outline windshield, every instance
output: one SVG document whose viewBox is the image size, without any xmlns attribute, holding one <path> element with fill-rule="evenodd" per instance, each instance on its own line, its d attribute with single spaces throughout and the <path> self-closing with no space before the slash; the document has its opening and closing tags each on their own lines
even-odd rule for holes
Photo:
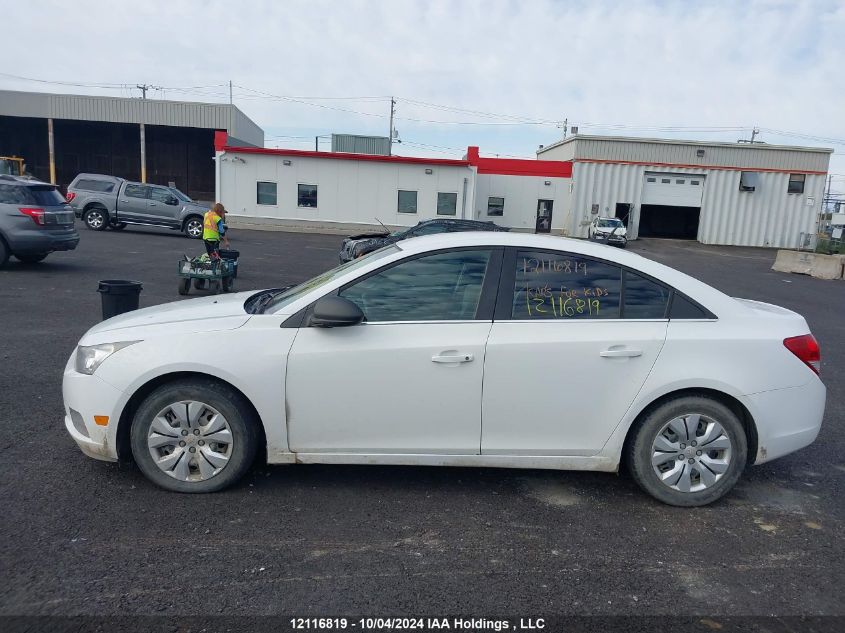
<svg viewBox="0 0 845 633">
<path fill-rule="evenodd" d="M 169 189 L 179 199 L 184 202 L 193 202 L 193 200 L 185 194 L 179 190 L 171 186 Z"/>
<path fill-rule="evenodd" d="M 620 219 L 614 218 L 599 219 L 597 226 L 600 227 L 605 227 L 612 228 L 621 227 L 622 223 Z"/>
<path fill-rule="evenodd" d="M 277 295 L 264 309 L 265 313 L 274 312 L 286 306 L 315 289 L 327 284 L 353 270 L 400 251 L 398 247 L 391 244 L 361 257 L 350 261 L 291 288 Z"/>
</svg>

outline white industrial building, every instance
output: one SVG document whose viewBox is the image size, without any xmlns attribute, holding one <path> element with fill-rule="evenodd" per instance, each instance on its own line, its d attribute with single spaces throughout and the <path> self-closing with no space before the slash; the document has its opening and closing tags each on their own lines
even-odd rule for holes
<svg viewBox="0 0 845 633">
<path fill-rule="evenodd" d="M 740 143 L 721 143 L 577 135 L 538 150 L 539 158 L 572 162 L 572 198 L 559 227 L 571 235 L 586 236 L 585 229 L 594 215 L 626 217 L 630 237 L 669 237 L 695 239 L 703 243 L 773 247 L 796 247 L 804 235 L 815 233 L 832 149 Z"/>
<path fill-rule="evenodd" d="M 392 227 L 411 226 L 424 219 L 447 217 L 487 220 L 518 230 L 549 232 L 585 238 L 590 221 L 598 215 L 620 217 L 627 223 L 630 237 L 646 236 L 696 239 L 704 243 L 780 247 L 796 247 L 804 236 L 815 231 L 831 150 L 758 144 L 712 143 L 577 135 L 539 150 L 537 160 L 480 157 L 477 147 L 470 147 L 462 160 L 436 159 L 339 152 L 324 152 L 232 146 L 223 131 L 215 135 L 217 198 L 228 208 L 233 226 L 349 231 L 378 226 L 378 221 Z"/>
</svg>

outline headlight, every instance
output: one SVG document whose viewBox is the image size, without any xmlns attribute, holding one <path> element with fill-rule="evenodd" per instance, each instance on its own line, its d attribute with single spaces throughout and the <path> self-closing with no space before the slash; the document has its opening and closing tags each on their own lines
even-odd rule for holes
<svg viewBox="0 0 845 633">
<path fill-rule="evenodd" d="M 78 346 L 76 355 L 75 366 L 76 371 L 83 374 L 92 375 L 101 364 L 110 356 L 121 349 L 141 341 L 126 341 L 128 342 L 110 343 L 88 346 Z"/>
</svg>

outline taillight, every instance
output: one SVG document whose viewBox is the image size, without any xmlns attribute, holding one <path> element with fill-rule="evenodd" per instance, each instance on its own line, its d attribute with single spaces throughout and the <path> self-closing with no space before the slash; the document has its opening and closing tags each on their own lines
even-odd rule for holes
<svg viewBox="0 0 845 633">
<path fill-rule="evenodd" d="M 66 201 L 68 202 L 72 202 L 72 201 L 76 196 L 76 194 L 72 192 L 68 191 L 65 196 Z"/>
<path fill-rule="evenodd" d="M 45 212 L 43 208 L 32 208 L 24 207 L 18 210 L 23 214 L 29 216 L 37 224 L 42 226 L 45 225 Z"/>
<path fill-rule="evenodd" d="M 805 335 L 787 338 L 783 341 L 784 346 L 816 373 L 820 375 L 820 348 L 818 343 L 812 334 Z"/>
</svg>

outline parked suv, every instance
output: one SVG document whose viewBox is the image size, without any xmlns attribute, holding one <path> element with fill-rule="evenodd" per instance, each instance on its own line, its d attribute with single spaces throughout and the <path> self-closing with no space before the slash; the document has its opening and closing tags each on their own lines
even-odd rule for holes
<svg viewBox="0 0 845 633">
<path fill-rule="evenodd" d="M 42 261 L 50 252 L 75 249 L 80 239 L 74 225 L 74 212 L 54 185 L 24 177 L 0 174 L 0 267 L 4 266 L 11 254 L 23 262 L 32 263 Z"/>
<path fill-rule="evenodd" d="M 95 174 L 79 174 L 69 186 L 67 192 L 67 200 L 73 207 L 77 217 L 82 219 L 88 229 L 100 231 L 109 228 L 121 230 L 129 224 L 165 227 L 182 231 L 190 238 L 201 238 L 203 228 L 203 215 L 208 209 L 173 187 L 133 182 L 117 177 Z"/>
</svg>

